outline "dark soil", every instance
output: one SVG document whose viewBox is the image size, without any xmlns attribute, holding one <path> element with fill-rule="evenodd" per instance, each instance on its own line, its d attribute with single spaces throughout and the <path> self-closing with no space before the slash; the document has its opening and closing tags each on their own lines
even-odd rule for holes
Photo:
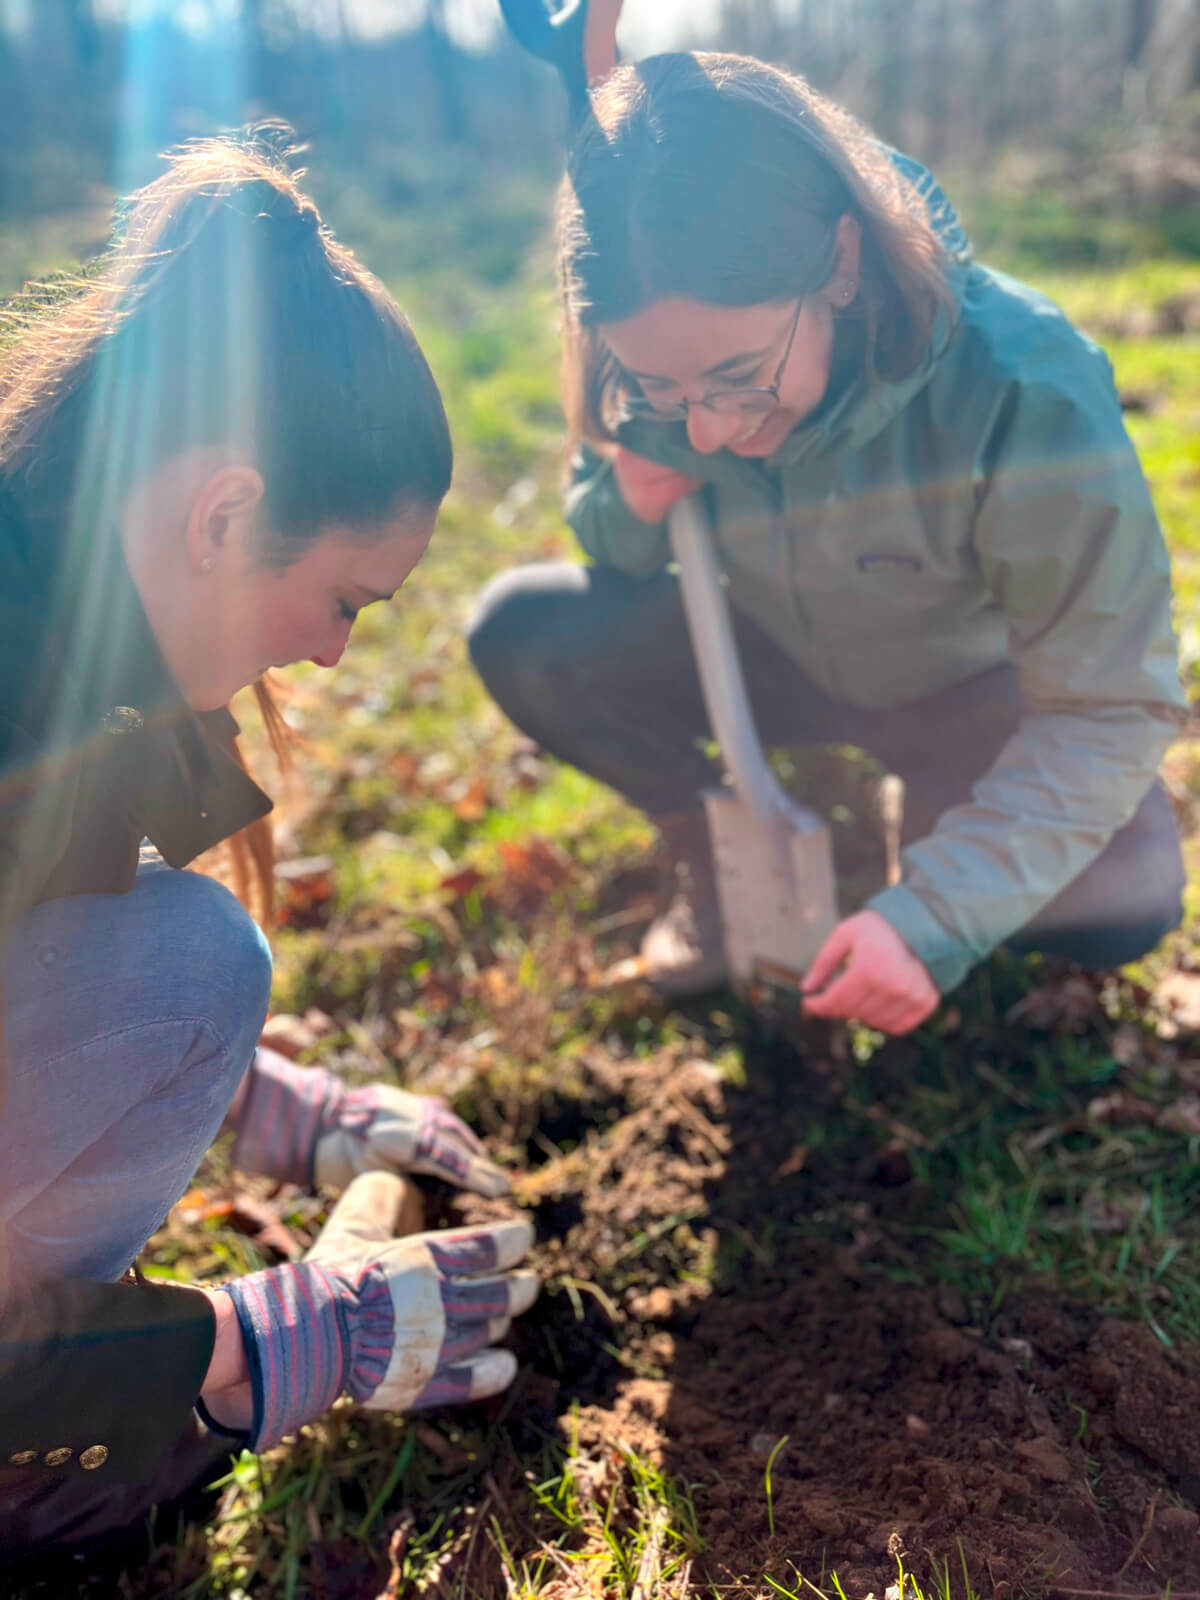
<svg viewBox="0 0 1200 1600">
<path fill-rule="evenodd" d="M 626 1039 L 605 1038 L 578 1060 L 575 1090 L 549 1093 L 532 1147 L 548 1157 L 519 1180 L 516 1198 L 536 1215 L 547 1292 L 513 1330 L 523 1369 L 512 1392 L 480 1414 L 449 1413 L 416 1423 L 430 1500 L 414 1482 L 388 1510 L 374 1545 L 323 1543 L 316 1523 L 298 1593 L 347 1600 L 414 1592 L 389 1585 L 389 1547 L 445 1510 L 448 1484 L 462 1542 L 426 1594 L 500 1600 L 508 1591 L 493 1543 L 471 1531 L 503 1522 L 511 1549 L 525 1555 L 563 1532 L 528 1501 L 528 1474 L 549 1442 L 575 1446 L 577 1475 L 593 1472 L 605 1495 L 622 1477 L 621 1446 L 649 1459 L 691 1490 L 699 1528 L 689 1595 L 769 1596 L 764 1574 L 797 1593 L 801 1576 L 831 1595 L 835 1573 L 847 1600 L 884 1595 L 901 1566 L 938 1599 L 1016 1600 L 1078 1595 L 1189 1596 L 1200 1590 L 1200 1352 L 1168 1349 L 1147 1329 L 1039 1289 L 975 1299 L 937 1270 L 945 1212 L 916 1178 L 910 1131 L 890 1119 L 889 1093 L 916 1069 L 915 1044 L 895 1041 L 871 1060 L 866 1101 L 847 1094 L 855 1063 L 838 1060 L 830 1035 L 813 1030 L 797 1045 L 755 1034 L 744 1018 L 709 1011 L 679 1020 L 688 1042 L 631 1057 Z M 28 1595 L 179 1593 L 168 1569 L 196 1571 L 166 1545 L 123 1580 L 90 1558 L 69 1573 L 42 1568 Z M 430 1189 L 430 1225 L 481 1217 L 506 1207 Z M 746 1082 L 731 1087 L 718 1068 L 721 1029 L 742 1045 Z M 1000 1028 L 989 1032 L 993 1060 L 1017 1059 Z M 543 1591 L 570 1600 L 595 1591 L 564 1581 Z M 462 1450 L 463 1436 L 490 1442 Z"/>
<path fill-rule="evenodd" d="M 522 1355 L 534 1370 L 520 1401 L 526 1422 L 550 1430 L 580 1401 L 578 1440 L 586 1456 L 623 1442 L 692 1486 L 703 1543 L 693 1576 L 734 1592 L 765 1594 L 764 1571 L 795 1589 L 794 1569 L 816 1583 L 836 1571 L 849 1600 L 894 1584 L 898 1562 L 924 1582 L 948 1569 L 952 1595 L 964 1594 L 963 1568 L 980 1597 L 1094 1592 L 1151 1595 L 1200 1587 L 1200 1359 L 1168 1350 L 1146 1329 L 1040 1292 L 1008 1299 L 992 1314 L 946 1284 L 933 1292 L 891 1279 L 882 1227 L 922 1216 L 902 1152 L 866 1139 L 859 1173 L 813 1168 L 788 1131 L 829 1089 L 802 1056 L 775 1046 L 765 1052 L 745 1087 L 729 1090 L 709 1063 L 678 1053 L 611 1069 L 602 1090 L 629 1108 L 610 1130 L 536 1173 L 529 1193 L 546 1225 L 545 1266 L 575 1278 L 585 1292 L 547 1294 L 519 1331 Z M 769 1454 L 787 1436 L 773 1463 L 771 1509 L 764 1483 Z"/>
</svg>

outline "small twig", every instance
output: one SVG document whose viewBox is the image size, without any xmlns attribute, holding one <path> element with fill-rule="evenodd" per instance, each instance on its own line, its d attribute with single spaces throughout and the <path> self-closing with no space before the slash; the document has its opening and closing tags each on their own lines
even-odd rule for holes
<svg viewBox="0 0 1200 1600">
<path fill-rule="evenodd" d="M 599 919 L 590 924 L 591 932 L 598 935 L 612 932 L 641 923 L 647 923 L 653 918 L 653 908 L 647 904 L 630 907 Z"/>
<path fill-rule="evenodd" d="M 485 1515 L 488 1509 L 491 1499 L 491 1490 L 487 1489 L 483 1500 L 479 1505 L 472 1520 L 472 1525 L 465 1552 L 459 1568 L 464 1580 L 469 1574 L 476 1543 L 480 1529 L 484 1524 Z"/>
<path fill-rule="evenodd" d="M 1124 1576 L 1126 1572 L 1140 1553 L 1148 1538 L 1154 1523 L 1159 1496 L 1161 1491 L 1156 1489 L 1151 1498 L 1147 1508 L 1142 1529 L 1128 1556 L 1116 1575 L 1118 1579 Z"/>
<path fill-rule="evenodd" d="M 901 863 L 900 859 L 905 789 L 904 780 L 895 774 L 888 774 L 881 781 L 879 787 L 880 813 L 884 831 L 886 870 L 886 883 L 890 888 L 901 882 Z"/>
<path fill-rule="evenodd" d="M 508 1498 L 501 1489 L 492 1470 L 487 1470 L 482 1476 L 481 1481 L 487 1495 L 496 1502 L 502 1512 L 512 1520 L 512 1511 Z"/>
<path fill-rule="evenodd" d="M 843 1100 L 840 1107 L 846 1114 L 864 1119 L 876 1125 L 886 1127 L 893 1140 L 910 1148 L 930 1149 L 930 1141 L 923 1133 L 890 1116 L 884 1107 L 876 1103 L 861 1105 L 849 1100 Z"/>
<path fill-rule="evenodd" d="M 995 1088 L 1008 1099 L 1024 1109 L 1034 1108 L 1035 1102 L 1019 1091 L 985 1061 L 977 1059 L 971 1062 L 971 1070 L 980 1078 Z"/>
</svg>

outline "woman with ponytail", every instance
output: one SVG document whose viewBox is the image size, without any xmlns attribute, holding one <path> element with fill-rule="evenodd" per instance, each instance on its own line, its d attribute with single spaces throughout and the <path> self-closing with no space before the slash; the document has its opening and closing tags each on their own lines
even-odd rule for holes
<svg viewBox="0 0 1200 1600">
<path fill-rule="evenodd" d="M 659 825 L 677 892 L 642 943 L 647 974 L 667 993 L 697 992 L 729 978 L 702 794 L 716 776 L 702 746 L 711 735 L 669 552 L 667 513 L 683 495 L 702 494 L 715 531 L 753 713 L 767 745 L 853 744 L 906 782 L 901 877 L 836 926 L 806 976 L 808 1011 L 905 1034 L 1000 944 L 1106 968 L 1140 957 L 1180 920 L 1183 876 L 1178 834 L 1157 765 L 1185 713 L 1171 624 L 1168 557 L 1104 356 L 1041 294 L 975 262 L 954 213 L 928 171 L 880 143 L 800 78 L 740 55 L 674 53 L 616 67 L 596 86 L 568 163 L 558 231 L 573 454 L 566 513 L 592 563 L 539 563 L 499 577 L 482 599 L 470 634 L 473 659 L 500 706 L 545 748 L 619 790 Z"/>
<path fill-rule="evenodd" d="M 262 675 L 305 658 L 333 668 L 363 606 L 393 597 L 423 553 L 451 478 L 451 444 L 438 389 L 407 322 L 384 288 L 328 233 L 269 138 L 196 142 L 128 203 L 110 256 L 73 296 L 21 318 L 0 370 L 0 1550 L 10 1552 L 77 1540 L 122 1523 L 216 1469 L 232 1447 L 267 1448 L 348 1392 L 366 1405 L 402 1409 L 492 1394 L 512 1380 L 513 1357 L 490 1347 L 536 1292 L 532 1274 L 511 1271 L 531 1242 L 524 1222 L 392 1240 L 402 1172 L 428 1173 L 494 1196 L 508 1187 L 471 1132 L 439 1102 L 384 1086 L 355 1090 L 257 1048 L 271 981 L 267 942 L 233 895 L 212 879 L 181 869 L 223 839 L 238 846 L 243 885 L 257 872 L 260 907 L 269 904 L 268 799 L 242 766 L 228 700 L 253 683 L 277 733 Z M 224 1123 L 235 1131 L 237 1164 L 287 1180 L 347 1187 L 350 1212 L 308 1261 L 253 1274 L 212 1292 L 121 1281 Z"/>
</svg>

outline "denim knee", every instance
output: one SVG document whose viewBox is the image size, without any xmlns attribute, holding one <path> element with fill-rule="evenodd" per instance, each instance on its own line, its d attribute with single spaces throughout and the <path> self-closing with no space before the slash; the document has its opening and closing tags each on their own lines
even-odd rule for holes
<svg viewBox="0 0 1200 1600">
<path fill-rule="evenodd" d="M 180 1016 L 191 1015 L 207 1024 L 223 1046 L 235 1084 L 248 1065 L 268 1010 L 272 972 L 271 953 L 264 934 L 233 894 L 215 880 L 190 871 L 165 868 L 151 874 L 146 887 L 152 899 L 148 909 L 156 943 L 155 966 L 161 1008 Z"/>
<path fill-rule="evenodd" d="M 92 1237 L 81 1195 L 94 1183 L 121 1197 L 120 1221 L 115 1200 L 96 1219 L 110 1253 L 80 1256 L 90 1270 L 119 1271 L 179 1193 L 215 1133 L 251 1060 L 269 1001 L 271 963 L 265 938 L 229 891 L 202 875 L 157 864 L 140 869 L 134 887 L 126 894 L 92 894 L 44 902 L 19 921 L 5 950 L 8 1097 L 0 1127 L 0 1216 L 22 1216 L 28 1234 L 44 1243 L 69 1210 L 75 1221 L 59 1230 L 68 1263 L 79 1264 L 66 1245 Z"/>
</svg>

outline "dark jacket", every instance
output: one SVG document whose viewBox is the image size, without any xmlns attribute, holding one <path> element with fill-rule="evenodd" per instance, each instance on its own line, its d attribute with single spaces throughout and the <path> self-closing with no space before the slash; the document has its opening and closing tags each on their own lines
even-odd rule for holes
<svg viewBox="0 0 1200 1600">
<path fill-rule="evenodd" d="M 0 950 L 20 917 L 37 903 L 73 894 L 128 891 L 134 884 L 140 840 L 148 837 L 175 868 L 270 810 L 270 801 L 240 768 L 232 749 L 237 726 L 226 711 L 197 715 L 186 707 L 163 661 L 113 532 L 90 534 L 73 550 L 57 528 L 24 516 L 0 488 Z M 15 1473 L 105 1472 L 124 1481 L 141 1481 L 185 1427 L 211 1357 L 215 1322 L 206 1296 L 173 1286 L 57 1282 L 35 1286 L 11 1282 L 0 1226 L 0 1485 Z M 0 1118 L 7 1073 L 0 1032 Z"/>
</svg>

